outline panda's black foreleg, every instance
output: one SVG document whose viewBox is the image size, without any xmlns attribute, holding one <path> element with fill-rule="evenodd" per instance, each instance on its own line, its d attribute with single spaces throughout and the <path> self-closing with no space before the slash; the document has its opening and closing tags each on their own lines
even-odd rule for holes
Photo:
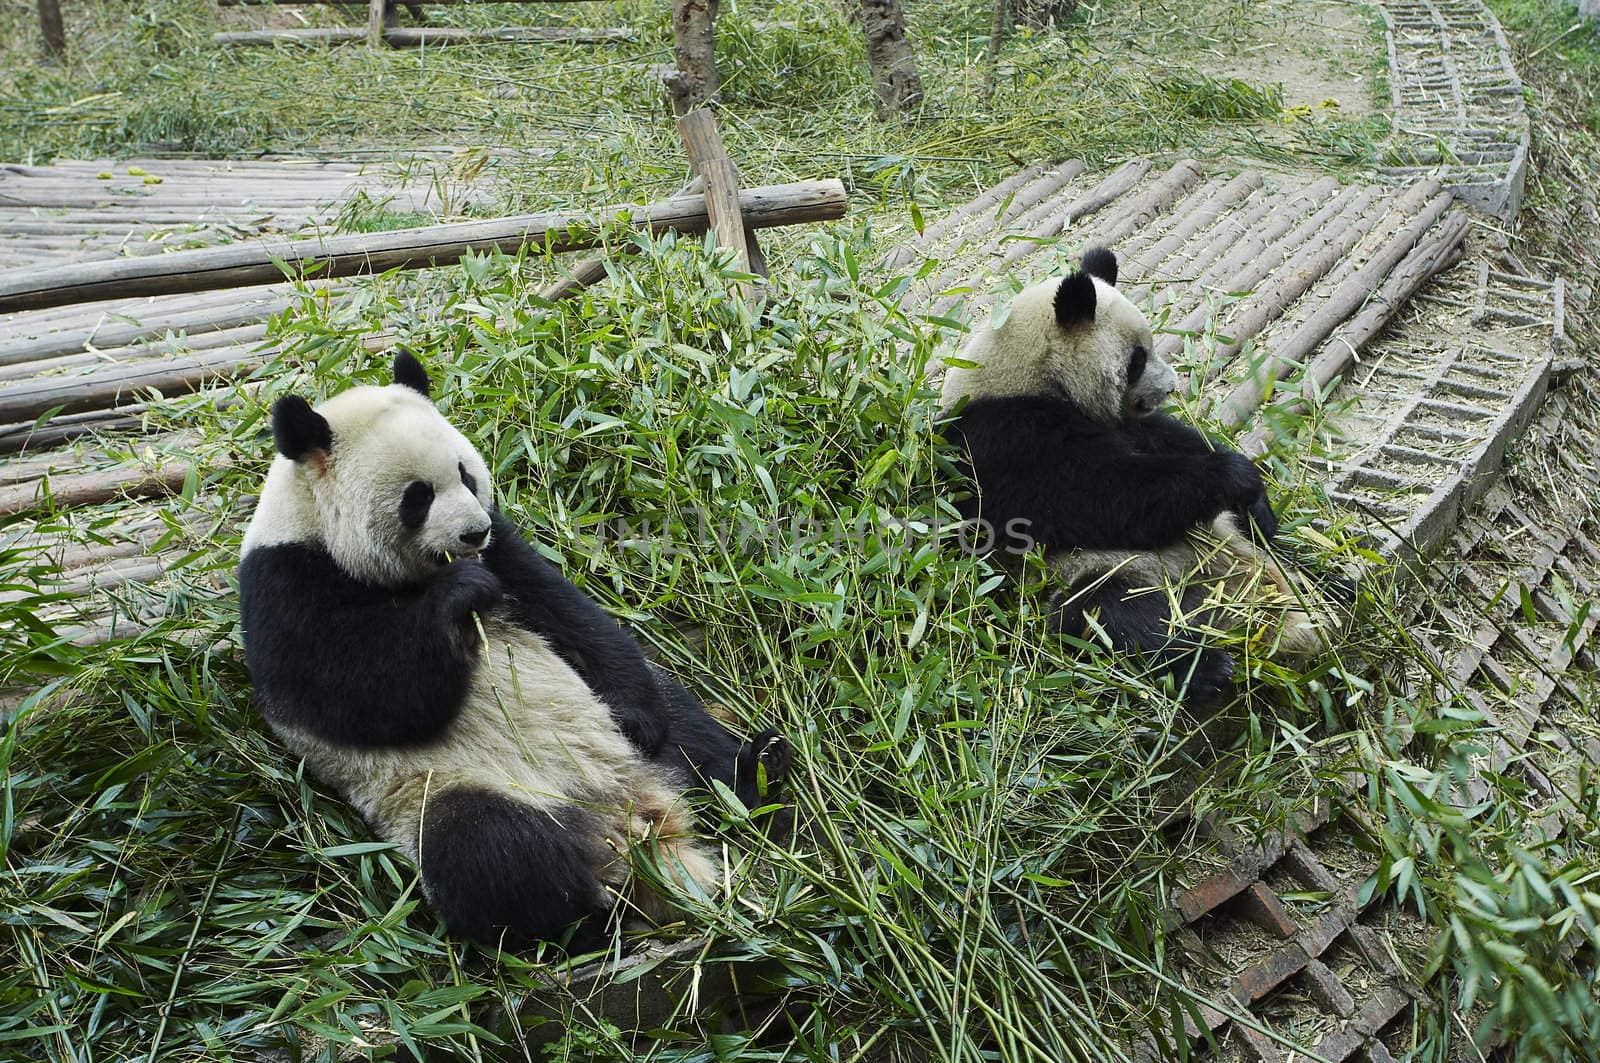
<svg viewBox="0 0 1600 1063">
<path fill-rule="evenodd" d="M 1183 697 L 1184 704 L 1192 710 L 1212 710 L 1226 702 L 1233 689 L 1234 662 L 1225 651 L 1206 645 L 1196 633 L 1174 626 L 1168 602 L 1164 594 L 1150 592 L 1136 593 L 1130 579 L 1113 575 L 1097 583 L 1082 584 L 1056 597 L 1055 630 L 1081 637 L 1093 637 L 1096 626 L 1105 632 L 1113 652 L 1135 657 L 1172 676 Z"/>
<path fill-rule="evenodd" d="M 496 511 L 491 514 L 491 539 L 482 554 L 483 563 L 504 582 L 517 622 L 540 635 L 608 707 L 625 736 L 648 757 L 656 752 L 667 735 L 668 722 L 662 693 L 635 638 L 532 547 L 511 521 Z"/>
<path fill-rule="evenodd" d="M 462 786 L 431 796 L 425 808 L 420 841 L 420 867 L 425 896 L 451 933 L 482 945 L 518 949 L 543 941 L 559 941 L 570 931 L 566 947 L 574 954 L 599 947 L 610 903 L 593 870 L 613 858 L 589 831 L 583 811 L 573 808 L 546 810 L 486 789 Z"/>
<path fill-rule="evenodd" d="M 654 760 L 673 769 L 677 773 L 708 788 L 714 780 L 725 784 L 748 809 L 767 804 L 790 766 L 791 752 L 787 740 L 775 730 L 763 730 L 744 743 L 706 710 L 697 697 L 665 672 L 652 668 L 661 686 L 668 719 L 667 737 Z"/>
</svg>

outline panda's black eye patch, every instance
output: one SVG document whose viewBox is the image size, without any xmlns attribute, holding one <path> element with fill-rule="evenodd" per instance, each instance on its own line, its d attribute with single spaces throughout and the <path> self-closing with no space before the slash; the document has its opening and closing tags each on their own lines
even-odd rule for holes
<svg viewBox="0 0 1600 1063">
<path fill-rule="evenodd" d="M 475 478 L 465 469 L 464 463 L 458 462 L 458 469 L 461 481 L 475 496 L 477 492 L 477 486 Z"/>
<path fill-rule="evenodd" d="M 1148 351 L 1142 346 L 1136 346 L 1130 357 L 1127 378 L 1127 382 L 1131 385 L 1141 377 L 1148 363 Z"/>
<path fill-rule="evenodd" d="M 420 528 L 425 521 L 436 493 L 433 487 L 428 481 L 412 481 L 404 490 L 399 509 L 399 518 L 403 526 L 412 529 Z"/>
</svg>

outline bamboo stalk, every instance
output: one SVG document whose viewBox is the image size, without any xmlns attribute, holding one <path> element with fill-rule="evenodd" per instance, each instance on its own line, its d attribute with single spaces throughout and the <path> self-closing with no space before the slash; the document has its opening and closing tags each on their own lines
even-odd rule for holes
<svg viewBox="0 0 1600 1063">
<path fill-rule="evenodd" d="M 552 212 L 375 233 L 302 240 L 275 239 L 140 258 L 0 273 L 0 313 L 122 295 L 150 295 L 275 283 L 287 276 L 340 277 L 388 270 L 453 264 L 469 253 L 508 252 L 536 243 L 555 253 L 593 248 L 603 241 L 606 228 L 621 225 L 652 231 L 704 232 L 709 223 L 704 196 L 684 196 L 649 205 L 608 207 L 594 212 Z M 847 200 L 842 183 L 831 179 L 741 190 L 739 198 L 742 217 L 754 228 L 839 219 L 846 212 Z"/>
</svg>

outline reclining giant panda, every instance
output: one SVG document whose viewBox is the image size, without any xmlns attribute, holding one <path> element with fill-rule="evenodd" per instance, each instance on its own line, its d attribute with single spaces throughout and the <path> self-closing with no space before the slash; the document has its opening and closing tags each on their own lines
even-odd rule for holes
<svg viewBox="0 0 1600 1063">
<path fill-rule="evenodd" d="M 1158 410 L 1177 382 L 1176 372 L 1156 355 L 1145 316 L 1116 289 L 1117 263 L 1109 249 L 1086 252 L 1076 273 L 1036 284 L 1019 293 L 998 328 L 978 328 L 942 382 L 941 411 L 953 417 L 950 440 L 965 449 L 977 495 L 963 503 L 963 517 L 980 520 L 1018 544 L 1040 543 L 1064 588 L 1056 601 L 1055 624 L 1072 635 L 1103 638 L 1116 652 L 1139 656 L 1175 677 L 1191 707 L 1213 707 L 1231 693 L 1234 663 L 1213 641 L 1241 621 L 1257 631 L 1265 650 L 1297 663 L 1323 646 L 1323 624 L 1301 606 L 1315 596 L 1276 561 L 1268 548 L 1279 526 L 1255 463 Z"/>
<path fill-rule="evenodd" d="M 394 361 L 394 385 L 352 387 L 314 409 L 297 395 L 279 399 L 271 414 L 276 456 L 244 539 L 239 577 L 245 654 L 260 712 L 313 773 L 345 794 L 376 832 L 417 861 L 425 894 L 452 934 L 511 949 L 559 937 L 574 924 L 573 948 L 595 945 L 612 908 L 623 902 L 654 918 L 664 913 L 661 899 L 630 877 L 629 847 L 652 846 L 666 874 L 714 891 L 718 866 L 695 840 L 685 790 L 718 779 L 754 808 L 788 767 L 788 744 L 771 730 L 742 745 L 681 685 L 646 661 L 634 639 L 532 548 L 513 524 L 492 507 L 492 482 L 484 460 L 429 402 L 429 378 L 414 357 L 402 351 Z"/>
</svg>

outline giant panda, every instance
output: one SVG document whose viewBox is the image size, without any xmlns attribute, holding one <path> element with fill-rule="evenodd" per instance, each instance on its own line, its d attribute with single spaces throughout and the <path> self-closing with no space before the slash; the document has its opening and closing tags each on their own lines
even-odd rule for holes
<svg viewBox="0 0 1600 1063">
<path fill-rule="evenodd" d="M 1312 607 L 1316 591 L 1274 557 L 1269 547 L 1279 528 L 1255 463 L 1158 409 L 1177 384 L 1175 371 L 1156 354 L 1146 318 L 1118 289 L 1115 254 L 1099 247 L 1083 255 L 1078 271 L 1032 285 L 1018 293 L 1001 323 L 976 329 L 943 379 L 939 405 L 977 493 L 961 504 L 962 515 L 993 532 L 987 540 L 1017 550 L 1040 544 L 1062 588 L 1054 604 L 1054 624 L 1070 634 L 1105 641 L 1117 653 L 1137 656 L 1174 677 L 1190 706 L 1214 708 L 1232 693 L 1234 665 L 1219 636 L 1243 623 L 1262 651 L 1299 664 L 1324 645 L 1327 615 Z"/>
<path fill-rule="evenodd" d="M 660 918 L 667 905 L 630 873 L 629 848 L 648 846 L 661 870 L 681 885 L 714 891 L 718 866 L 695 837 L 685 791 L 720 780 L 752 809 L 787 770 L 788 745 L 770 730 L 743 744 L 709 714 L 691 693 L 645 659 L 634 639 L 538 553 L 494 504 L 486 462 L 430 402 L 428 374 L 404 350 L 395 357 L 393 385 L 352 387 L 314 408 L 297 395 L 278 399 L 270 415 L 276 453 L 243 541 L 239 580 L 244 651 L 260 712 L 311 772 L 345 794 L 379 837 L 396 844 L 418 864 L 423 892 L 450 932 L 486 945 L 514 948 L 564 938 L 572 949 L 596 945 L 610 916 Z"/>
</svg>

